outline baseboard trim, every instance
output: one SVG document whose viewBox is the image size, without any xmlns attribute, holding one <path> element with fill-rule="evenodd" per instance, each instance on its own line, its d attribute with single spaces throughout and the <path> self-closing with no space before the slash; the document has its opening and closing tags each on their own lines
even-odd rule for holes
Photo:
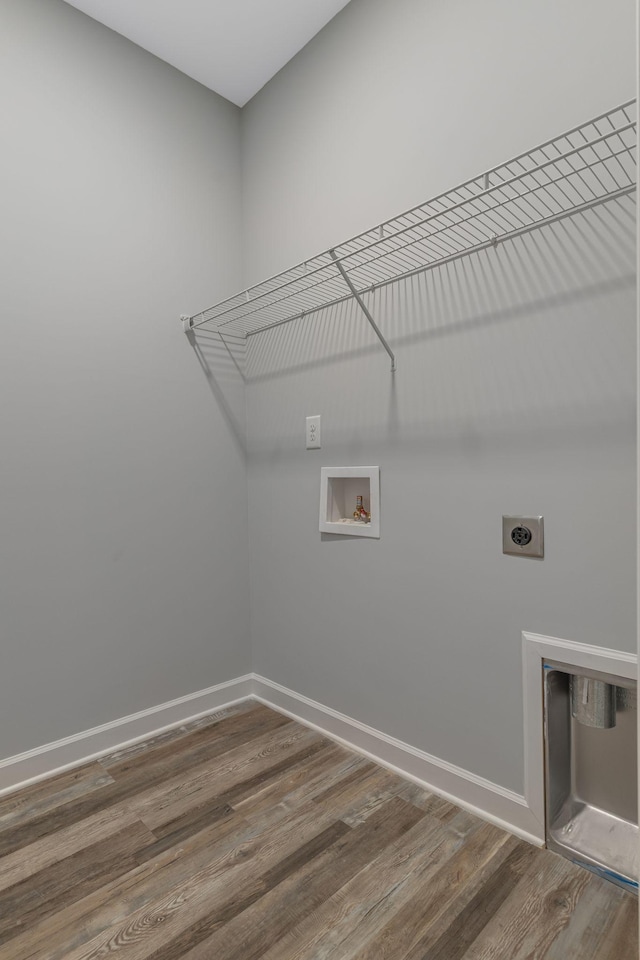
<svg viewBox="0 0 640 960">
<path fill-rule="evenodd" d="M 529 807 L 525 797 L 495 784 L 468 771 L 440 759 L 259 675 L 254 675 L 253 698 L 277 710 L 402 776 L 419 784 L 478 816 L 537 846 L 544 846 L 544 833 Z"/>
<path fill-rule="evenodd" d="M 100 757 L 119 749 L 220 709 L 250 698 L 253 691 L 253 674 L 243 676 L 144 710 L 0 761 L 0 796 Z"/>
<path fill-rule="evenodd" d="M 417 748 L 257 674 L 248 674 L 0 761 L 0 796 L 24 787 L 203 716 L 248 699 L 254 699 L 290 717 L 402 776 L 444 797 L 457 805 L 537 846 L 544 846 L 544 818 L 541 809 L 539 777 L 541 769 L 539 743 L 525 743 L 526 779 L 525 795 L 518 794 Z M 550 638 L 525 635 L 525 701 L 525 715 L 537 707 L 532 686 L 536 681 L 531 658 L 538 658 L 533 667 L 539 668 L 541 654 L 551 654 Z M 575 656 L 579 646 L 555 639 L 553 652 L 556 658 L 561 644 Z M 635 658 L 629 655 L 629 663 L 618 666 L 635 673 Z M 594 648 L 584 648 L 591 657 Z M 533 725 L 540 725 L 537 713 Z"/>
</svg>

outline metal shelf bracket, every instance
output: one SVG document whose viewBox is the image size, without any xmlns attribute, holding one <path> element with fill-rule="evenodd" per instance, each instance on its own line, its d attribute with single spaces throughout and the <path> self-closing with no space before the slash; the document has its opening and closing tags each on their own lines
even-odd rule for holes
<svg viewBox="0 0 640 960">
<path fill-rule="evenodd" d="M 329 253 L 349 290 L 360 307 L 382 345 L 391 359 L 391 372 L 395 373 L 397 366 L 395 356 L 368 309 L 361 296 L 352 283 L 339 259 L 336 254 L 334 249 L 330 249 Z"/>
</svg>

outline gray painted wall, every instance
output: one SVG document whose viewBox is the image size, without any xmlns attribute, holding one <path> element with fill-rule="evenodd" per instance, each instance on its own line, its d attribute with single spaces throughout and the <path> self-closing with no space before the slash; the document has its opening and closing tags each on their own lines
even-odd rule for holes
<svg viewBox="0 0 640 960">
<path fill-rule="evenodd" d="M 505 786 L 522 790 L 521 629 L 632 650 L 635 636 L 635 405 L 633 223 L 625 203 L 519 241 L 376 296 L 374 310 L 399 355 L 397 377 L 353 306 L 252 340 L 248 357 L 249 529 L 247 525 L 245 389 L 232 358 L 213 337 L 187 342 L 175 318 L 237 290 L 243 279 L 255 280 L 343 239 L 621 101 L 635 92 L 632 0 L 457 4 L 436 0 L 355 0 L 244 109 L 240 111 L 58 0 L 1 0 L 0 81 L 10 93 L 3 115 L 1 267 L 6 339 L 0 357 L 2 417 L 0 756 L 6 756 L 242 674 L 250 668 L 247 542 L 250 534 L 253 665 L 256 671 Z M 316 527 L 320 465 L 375 463 L 382 468 L 382 540 L 321 539 Z M 500 515 L 520 511 L 545 513 L 548 554 L 542 563 L 511 560 L 500 553 Z M 304 451 L 304 416 L 323 414 L 323 450 Z"/>
<path fill-rule="evenodd" d="M 0 503 L 0 603 L 2 622 L 0 682 L 0 756 L 6 756 L 243 674 L 250 669 L 247 598 L 247 523 L 243 385 L 232 360 L 213 343 L 204 343 L 200 359 L 212 371 L 209 380 L 178 324 L 179 313 L 198 310 L 217 291 L 227 295 L 240 284 L 240 110 L 58 0 L 1 0 L 0 85 L 4 92 L 2 113 L 0 266 L 4 333 L 0 361 L 0 433 L 2 496 Z"/>
<path fill-rule="evenodd" d="M 251 339 L 247 390 L 253 663 L 256 672 L 515 791 L 523 791 L 521 630 L 635 651 L 635 322 L 633 210 L 623 203 L 502 246 L 375 296 L 375 314 L 398 355 L 398 373 L 391 378 L 387 358 L 352 305 Z M 634 95 L 635 68 L 633 0 L 453 3 L 442 0 L 355 0 L 243 110 L 245 280 L 254 282 L 413 205 Z M 317 523 L 320 465 L 380 464 L 382 481 L 382 540 L 320 538 Z M 510 559 L 501 554 L 502 513 L 544 513 L 547 551 L 543 562 Z M 323 415 L 323 450 L 304 450 L 304 416 Z"/>
</svg>

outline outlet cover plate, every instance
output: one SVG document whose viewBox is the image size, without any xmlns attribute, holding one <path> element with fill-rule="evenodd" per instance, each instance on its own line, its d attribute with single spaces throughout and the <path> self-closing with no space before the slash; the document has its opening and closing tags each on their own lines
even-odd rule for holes
<svg viewBox="0 0 640 960">
<path fill-rule="evenodd" d="M 321 449 L 321 415 L 306 416 L 306 449 Z"/>
<path fill-rule="evenodd" d="M 544 516 L 529 517 L 517 515 L 503 515 L 502 520 L 503 542 L 503 553 L 512 556 L 521 556 L 540 559 L 544 558 Z"/>
</svg>

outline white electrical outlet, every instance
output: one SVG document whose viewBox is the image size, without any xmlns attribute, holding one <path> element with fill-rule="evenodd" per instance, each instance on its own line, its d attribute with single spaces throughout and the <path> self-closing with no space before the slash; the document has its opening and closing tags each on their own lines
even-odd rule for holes
<svg viewBox="0 0 640 960">
<path fill-rule="evenodd" d="M 306 417 L 306 449 L 319 449 L 321 446 L 321 416 L 318 415 Z"/>
</svg>

